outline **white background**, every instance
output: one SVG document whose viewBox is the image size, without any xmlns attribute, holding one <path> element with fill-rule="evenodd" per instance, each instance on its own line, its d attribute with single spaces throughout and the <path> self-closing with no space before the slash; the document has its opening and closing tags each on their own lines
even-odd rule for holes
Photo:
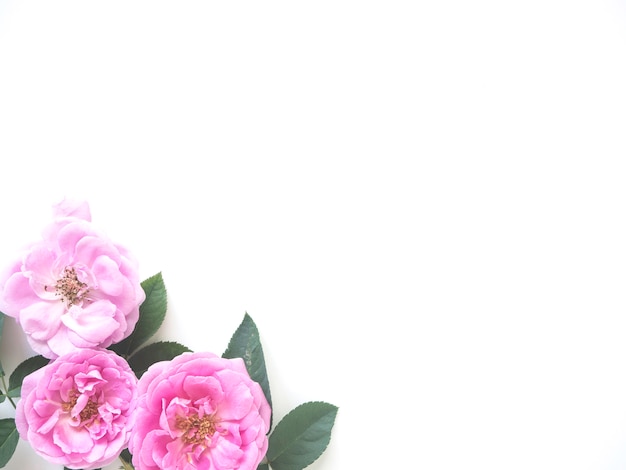
<svg viewBox="0 0 626 470">
<path fill-rule="evenodd" d="M 221 354 L 247 310 L 259 327 L 268 365 L 277 420 L 303 401 L 324 400 L 340 406 L 330 446 L 310 470 L 380 469 L 617 470 L 626 466 L 626 3 L 606 0 L 467 1 L 164 2 L 0 1 L 0 262 L 9 263 L 20 245 L 35 239 L 51 214 L 50 206 L 66 196 L 89 200 L 94 222 L 140 258 L 142 278 L 162 271 L 168 290 L 169 314 L 158 336 Z M 15 325 L 5 327 L 1 360 L 8 371 L 29 354 Z M 22 441 L 9 469 L 50 469 Z"/>
</svg>

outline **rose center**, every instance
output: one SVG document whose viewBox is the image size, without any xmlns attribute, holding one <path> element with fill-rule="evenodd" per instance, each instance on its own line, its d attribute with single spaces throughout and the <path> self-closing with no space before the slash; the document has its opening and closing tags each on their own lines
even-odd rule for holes
<svg viewBox="0 0 626 470">
<path fill-rule="evenodd" d="M 197 415 L 190 415 L 188 416 L 178 416 L 176 420 L 176 427 L 183 432 L 181 438 L 185 444 L 200 444 L 204 442 L 207 437 L 211 437 L 216 431 L 217 420 L 215 415 L 207 415 L 200 417 Z"/>
<path fill-rule="evenodd" d="M 79 415 L 81 422 L 88 420 L 98 413 L 98 405 L 96 401 L 89 399 L 87 403 Z M 69 393 L 69 401 L 63 403 L 62 408 L 64 412 L 69 412 L 73 409 L 77 402 L 80 393 L 76 390 L 71 390 Z"/>
<path fill-rule="evenodd" d="M 80 281 L 74 267 L 67 267 L 64 269 L 63 276 L 57 282 L 55 286 L 56 295 L 61 297 L 67 304 L 69 307 L 83 300 L 88 292 L 88 287 L 86 283 Z"/>
</svg>

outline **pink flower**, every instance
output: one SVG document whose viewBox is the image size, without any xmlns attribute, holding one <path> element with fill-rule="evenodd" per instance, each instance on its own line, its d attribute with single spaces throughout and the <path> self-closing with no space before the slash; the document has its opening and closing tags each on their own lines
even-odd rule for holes
<svg viewBox="0 0 626 470">
<path fill-rule="evenodd" d="M 140 305 L 146 297 L 139 280 L 137 263 L 132 255 L 123 247 L 114 243 L 102 232 L 96 229 L 92 223 L 87 203 L 64 200 L 55 207 L 53 222 L 43 230 L 42 240 L 31 245 L 20 260 L 13 264 L 0 279 L 0 310 L 9 316 L 14 317 L 23 329 L 32 348 L 38 353 L 48 358 L 54 358 L 79 348 L 107 347 L 122 340 L 131 334 L 138 319 Z"/>
<path fill-rule="evenodd" d="M 15 421 L 20 436 L 29 442 L 35 451 L 49 462 L 65 466 L 69 468 L 90 470 L 107 465 L 117 458 L 122 450 L 126 447 L 135 418 L 134 414 L 137 402 L 137 378 L 124 359 L 110 351 L 101 349 L 75 351 L 58 358 L 42 368 L 25 377 L 22 385 L 21 398 L 17 404 Z"/>
<path fill-rule="evenodd" d="M 268 443 L 267 435 L 271 411 L 260 385 L 250 378 L 242 359 L 223 359 L 211 353 L 184 353 L 170 361 L 159 362 L 150 367 L 140 379 L 138 388 L 140 396 L 137 411 L 137 421 L 128 445 L 136 470 L 160 469 L 165 470 L 201 469 L 206 470 L 255 470 L 267 451 Z"/>
</svg>

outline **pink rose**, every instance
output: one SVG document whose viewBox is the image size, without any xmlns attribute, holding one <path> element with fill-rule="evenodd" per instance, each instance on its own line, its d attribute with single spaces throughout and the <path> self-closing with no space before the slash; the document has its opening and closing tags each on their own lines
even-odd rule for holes
<svg viewBox="0 0 626 470">
<path fill-rule="evenodd" d="M 115 460 L 126 446 L 134 423 L 137 400 L 137 378 L 124 359 L 110 351 L 101 349 L 86 349 L 72 352 L 58 358 L 42 368 L 25 377 L 22 386 L 21 397 L 16 406 L 16 426 L 21 437 L 29 442 L 35 451 L 49 462 L 62 465 L 69 468 L 89 470 L 105 466 Z"/>
<path fill-rule="evenodd" d="M 160 469 L 165 470 L 201 469 L 208 470 L 255 470 L 265 455 L 268 445 L 267 435 L 271 411 L 260 385 L 250 378 L 242 359 L 223 359 L 211 353 L 185 353 L 169 361 L 159 362 L 151 366 L 139 381 L 139 400 L 137 410 L 137 421 L 128 445 L 136 470 Z"/>
<path fill-rule="evenodd" d="M 53 222 L 44 229 L 41 241 L 31 245 L 21 259 L 12 265 L 0 280 L 0 311 L 16 319 L 23 329 L 32 348 L 38 353 L 48 358 L 54 358 L 78 348 L 107 347 L 124 339 L 132 333 L 139 316 L 139 306 L 146 298 L 140 283 L 137 263 L 134 258 L 125 248 L 112 242 L 107 236 L 92 225 L 88 204 L 64 200 L 55 207 Z"/>
</svg>

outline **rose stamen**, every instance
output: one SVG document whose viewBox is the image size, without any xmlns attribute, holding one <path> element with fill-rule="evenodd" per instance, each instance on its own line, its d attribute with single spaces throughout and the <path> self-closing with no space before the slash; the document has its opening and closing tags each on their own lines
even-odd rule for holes
<svg viewBox="0 0 626 470">
<path fill-rule="evenodd" d="M 189 416 L 178 416 L 176 419 L 176 427 L 183 432 L 181 439 L 186 444 L 200 444 L 205 442 L 207 438 L 212 436 L 216 432 L 217 428 L 216 426 L 218 421 L 214 415 L 206 415 L 201 418 L 197 415 L 191 415 Z"/>
<path fill-rule="evenodd" d="M 82 301 L 88 293 L 88 287 L 86 283 L 80 281 L 74 267 L 65 267 L 63 277 L 57 281 L 56 286 L 55 284 L 56 295 L 61 297 L 63 301 L 67 302 L 68 307 Z"/>
<path fill-rule="evenodd" d="M 80 416 L 81 422 L 86 421 L 92 418 L 93 416 L 98 414 L 98 403 L 90 399 L 80 413 Z"/>
<path fill-rule="evenodd" d="M 87 403 L 79 415 L 81 423 L 90 419 L 96 414 L 98 413 L 98 403 L 90 398 Z M 76 405 L 78 400 L 79 394 L 77 390 L 71 390 L 69 393 L 69 401 L 62 403 L 62 410 L 66 412 L 70 412 Z"/>
<path fill-rule="evenodd" d="M 62 410 L 66 412 L 67 412 L 71 411 L 76 404 L 77 402 L 78 396 L 78 392 L 75 390 L 71 390 L 69 393 L 69 401 L 62 404 Z"/>
</svg>

